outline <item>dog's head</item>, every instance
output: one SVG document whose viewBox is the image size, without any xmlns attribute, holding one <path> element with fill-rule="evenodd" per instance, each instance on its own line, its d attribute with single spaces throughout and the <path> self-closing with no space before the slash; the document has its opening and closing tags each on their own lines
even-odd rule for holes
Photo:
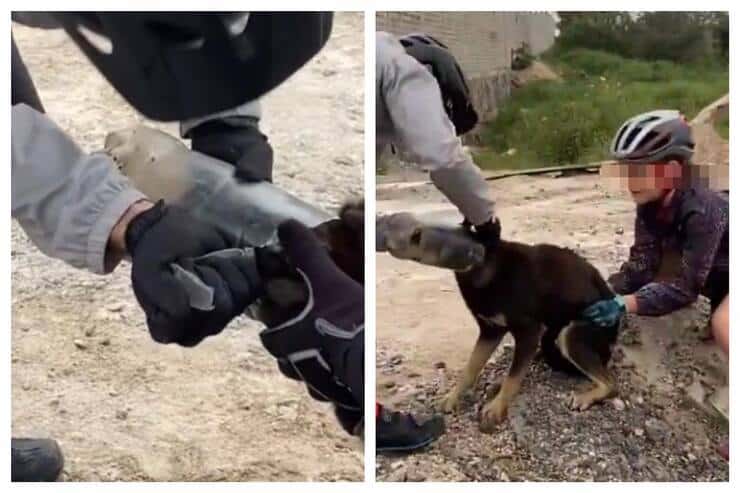
<svg viewBox="0 0 740 493">
<path fill-rule="evenodd" d="M 407 213 L 398 213 L 381 219 L 382 223 L 377 227 L 382 228 L 383 247 L 396 258 L 411 260 L 427 265 L 453 270 L 457 272 L 466 272 L 479 264 L 485 259 L 485 248 L 477 242 L 467 229 L 461 226 L 455 227 L 428 225 L 421 222 L 412 215 Z"/>
</svg>

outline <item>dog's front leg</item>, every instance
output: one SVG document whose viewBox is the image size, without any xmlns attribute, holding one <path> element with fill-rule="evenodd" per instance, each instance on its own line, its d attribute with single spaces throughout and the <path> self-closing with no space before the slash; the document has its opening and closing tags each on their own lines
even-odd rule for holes
<svg viewBox="0 0 740 493">
<path fill-rule="evenodd" d="M 508 375 L 504 379 L 496 396 L 482 408 L 480 428 L 482 432 L 489 433 L 493 432 L 497 424 L 501 423 L 506 417 L 509 404 L 520 388 L 526 372 L 536 353 L 543 330 L 541 324 L 530 321 L 517 323 L 516 328 L 512 327 L 511 331 L 515 340 L 515 347 L 513 359 Z"/>
<path fill-rule="evenodd" d="M 454 388 L 445 398 L 441 400 L 439 407 L 443 412 L 452 412 L 458 410 L 460 405 L 460 400 L 466 391 L 474 387 L 481 372 L 486 363 L 498 346 L 503 337 L 507 331 L 507 328 L 502 326 L 489 324 L 483 325 L 483 322 L 478 322 L 481 326 L 481 332 L 459 381 Z"/>
</svg>

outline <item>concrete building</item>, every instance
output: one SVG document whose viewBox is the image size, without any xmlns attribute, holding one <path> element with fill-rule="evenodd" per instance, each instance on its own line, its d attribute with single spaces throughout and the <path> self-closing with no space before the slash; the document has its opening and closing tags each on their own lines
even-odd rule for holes
<svg viewBox="0 0 740 493">
<path fill-rule="evenodd" d="M 528 44 L 533 54 L 540 54 L 553 44 L 557 30 L 556 16 L 548 12 L 377 12 L 376 29 L 400 35 L 416 32 L 424 32 L 432 35 L 448 46 L 460 63 L 467 78 L 473 97 L 474 104 L 482 119 L 494 118 L 499 103 L 510 94 L 511 69 L 512 55 L 524 42 Z"/>
</svg>

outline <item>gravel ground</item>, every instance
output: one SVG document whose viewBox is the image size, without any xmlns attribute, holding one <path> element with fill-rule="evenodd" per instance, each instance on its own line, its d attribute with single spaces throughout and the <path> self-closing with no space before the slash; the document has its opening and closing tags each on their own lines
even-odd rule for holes
<svg viewBox="0 0 740 493">
<path fill-rule="evenodd" d="M 727 423 L 714 414 L 706 399 L 727 385 L 727 362 L 713 343 L 702 339 L 708 316 L 708 304 L 703 299 L 694 306 L 661 318 L 629 317 L 615 350 L 612 366 L 618 380 L 619 397 L 581 413 L 569 410 L 565 399 L 588 382 L 551 371 L 543 362 L 534 362 L 509 412 L 509 418 L 490 435 L 479 432 L 479 412 L 483 403 L 494 394 L 494 383 L 505 375 L 511 360 L 513 341 L 508 336 L 485 368 L 478 385 L 457 415 L 447 415 L 447 433 L 426 451 L 409 456 L 378 456 L 376 472 L 378 481 L 728 481 L 729 465 L 716 454 L 713 446 L 727 438 Z M 434 412 L 436 402 L 451 390 L 472 349 L 478 329 L 457 291 L 452 273 L 377 254 L 377 390 L 380 401 L 393 408 L 409 410 L 423 416 Z M 633 235 L 634 206 L 626 195 L 602 188 L 596 176 L 583 175 L 565 178 L 551 176 L 516 177 L 490 182 L 505 237 L 529 243 L 548 242 L 575 249 L 605 274 L 614 271 L 627 254 Z M 426 185 L 388 184 L 378 190 L 378 210 L 384 212 L 404 210 L 442 222 L 459 220 L 440 193 Z"/>
</svg>

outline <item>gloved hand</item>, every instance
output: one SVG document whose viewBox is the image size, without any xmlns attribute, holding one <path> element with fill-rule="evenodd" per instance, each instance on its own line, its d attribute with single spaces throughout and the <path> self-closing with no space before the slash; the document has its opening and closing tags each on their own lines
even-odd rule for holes
<svg viewBox="0 0 740 493">
<path fill-rule="evenodd" d="M 133 218 L 127 228 L 125 236 L 126 248 L 132 259 L 132 283 L 135 296 L 145 313 L 151 336 L 156 341 L 162 343 L 175 343 L 188 347 L 196 345 L 206 337 L 221 332 L 232 319 L 243 312 L 261 293 L 255 285 L 255 273 L 246 257 L 224 258 L 213 256 L 195 262 L 191 259 L 214 251 L 233 247 L 215 228 L 198 220 L 182 209 L 166 205 L 160 200 L 151 208 Z M 175 277 L 171 265 L 174 261 L 199 276 L 205 283 L 214 289 L 214 308 L 208 312 L 191 308 L 185 289 Z"/>
<path fill-rule="evenodd" d="M 319 400 L 329 401 L 346 410 L 362 412 L 362 362 L 352 358 L 362 358 L 364 327 L 364 291 L 362 286 L 350 278 L 337 267 L 311 230 L 294 220 L 289 220 L 278 227 L 278 236 L 288 261 L 305 283 L 309 292 L 307 305 L 297 314 L 280 323 L 269 327 L 259 334 L 266 349 L 277 358 L 280 370 L 288 377 L 305 382 L 311 396 Z M 358 378 L 351 381 L 350 374 Z"/>
<path fill-rule="evenodd" d="M 501 230 L 500 222 L 497 218 L 493 218 L 487 222 L 480 225 L 476 225 L 473 231 L 474 236 L 477 240 L 488 248 L 495 249 L 500 240 Z"/>
<path fill-rule="evenodd" d="M 622 296 L 617 295 L 614 298 L 597 302 L 588 307 L 583 313 L 583 317 L 588 321 L 598 326 L 603 327 L 611 326 L 619 322 L 621 318 L 626 312 L 626 307 L 625 302 Z"/>
<path fill-rule="evenodd" d="M 188 135 L 192 140 L 192 150 L 208 155 L 234 165 L 236 178 L 243 181 L 272 181 L 273 151 L 265 135 L 260 132 L 255 119 L 247 117 L 230 117 L 225 120 L 209 120 L 188 131 Z"/>
</svg>

